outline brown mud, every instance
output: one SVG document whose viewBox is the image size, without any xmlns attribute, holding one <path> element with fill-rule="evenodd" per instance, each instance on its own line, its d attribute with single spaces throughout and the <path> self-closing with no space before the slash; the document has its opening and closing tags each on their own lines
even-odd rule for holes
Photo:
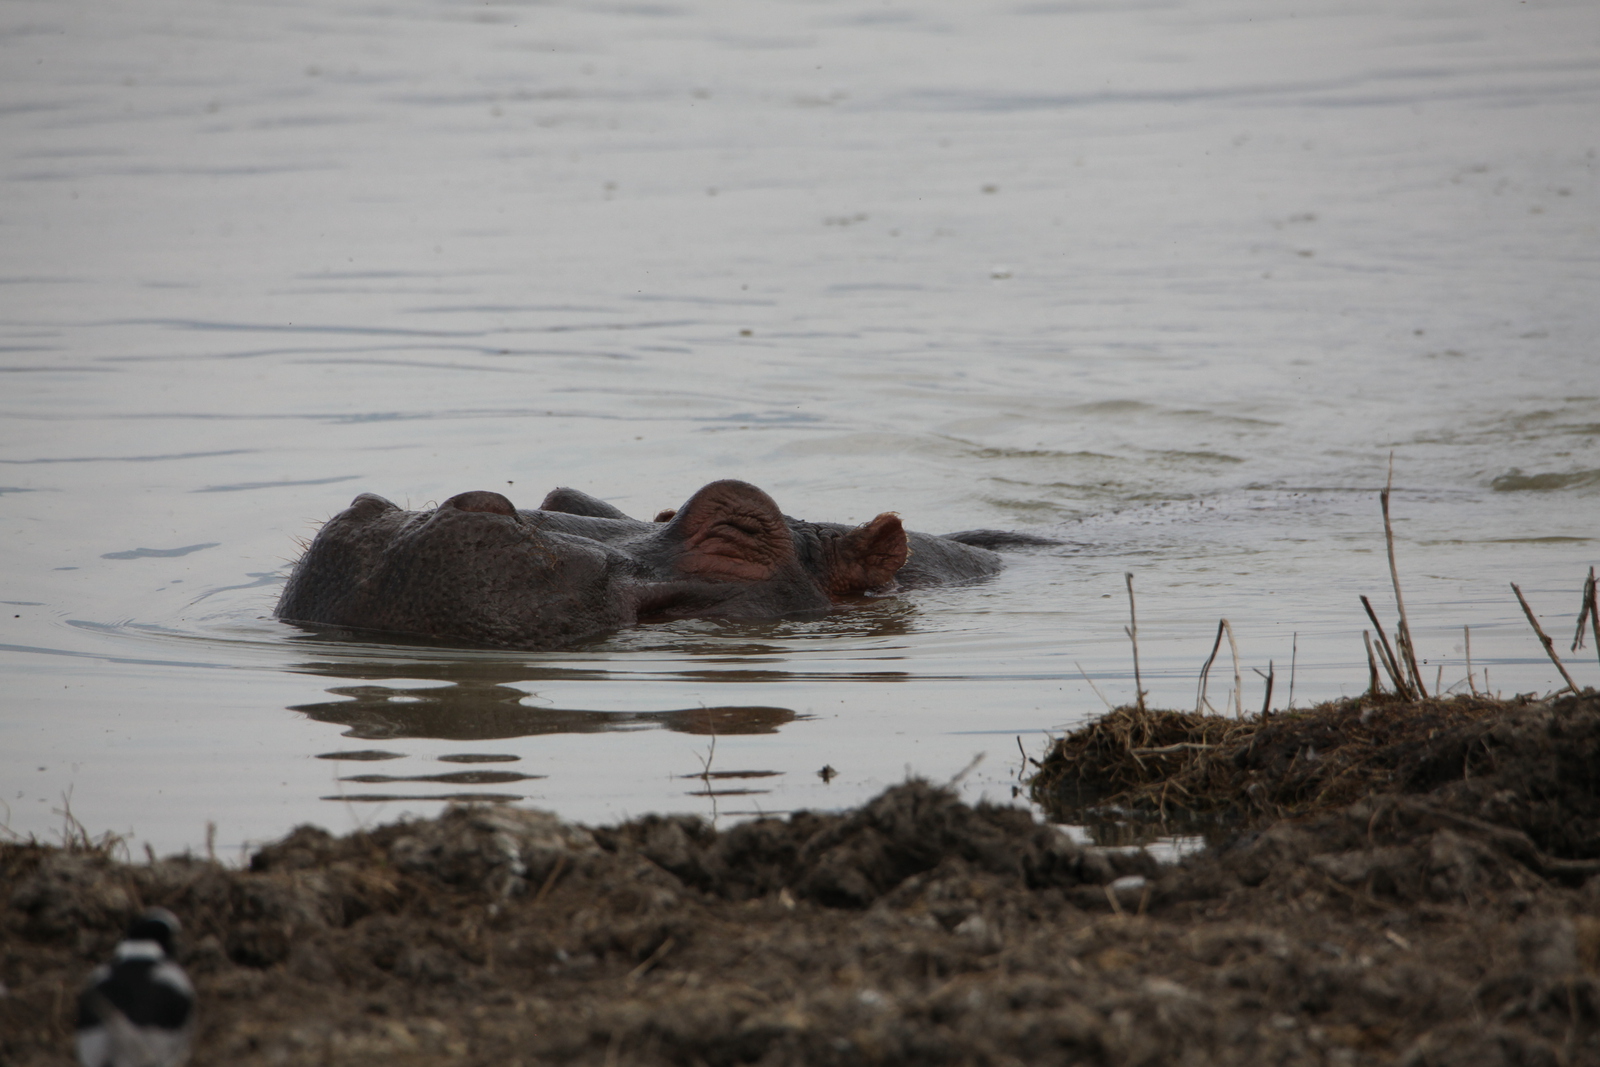
<svg viewBox="0 0 1600 1067">
<path fill-rule="evenodd" d="M 1303 711 L 1237 719 L 1198 713 L 1117 708 L 1053 743 L 1030 784 L 1032 796 L 1056 821 L 1074 823 L 1108 818 L 1149 823 L 1172 821 L 1182 826 L 1229 831 L 1288 816 L 1307 815 L 1351 803 L 1370 792 L 1425 790 L 1440 778 L 1439 762 L 1464 758 L 1461 776 L 1481 774 L 1493 748 L 1476 749 L 1474 724 L 1501 722 L 1509 711 L 1533 702 L 1529 696 L 1506 701 L 1477 696 L 1407 702 L 1385 694 L 1331 702 Z M 1457 740 L 1440 741 L 1442 732 Z"/>
<path fill-rule="evenodd" d="M 907 782 L 852 812 L 760 820 L 718 832 L 695 819 L 655 817 L 589 830 L 522 808 L 482 806 L 339 838 L 305 827 L 258 853 L 247 871 L 192 857 L 126 863 L 109 847 L 0 844 L 0 1064 L 68 1063 L 74 990 L 139 908 L 162 904 L 187 925 L 179 951 L 201 998 L 196 1064 L 794 1064 L 1405 1064 L 1413 1067 L 1600 1064 L 1600 694 L 1549 701 L 1415 706 L 1345 704 L 1256 724 L 1249 737 L 1162 732 L 1175 724 L 1107 716 L 1102 753 L 1201 744 L 1180 767 L 1139 752 L 1140 775 L 1107 771 L 1123 757 L 1054 764 L 1082 792 L 1131 810 L 1181 812 L 1180 799 L 1238 828 L 1178 866 L 1161 868 L 1140 851 L 1080 847 L 1020 809 L 963 805 L 938 787 Z"/>
</svg>

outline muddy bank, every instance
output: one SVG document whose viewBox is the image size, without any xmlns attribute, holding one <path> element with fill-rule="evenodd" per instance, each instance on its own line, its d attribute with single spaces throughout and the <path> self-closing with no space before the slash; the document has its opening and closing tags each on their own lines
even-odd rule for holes
<svg viewBox="0 0 1600 1067">
<path fill-rule="evenodd" d="M 939 1063 L 1556 1065 L 1600 1062 L 1600 696 L 1547 703 L 1505 704 L 1438 727 L 1352 797 L 1295 818 L 1241 817 L 1241 832 L 1176 868 L 1159 868 L 1142 853 L 1082 848 L 1018 810 L 964 806 L 936 787 L 908 782 L 854 812 L 762 820 L 718 832 L 693 819 L 651 817 L 592 831 L 518 808 L 475 808 L 341 838 L 304 828 L 256 855 L 248 871 L 188 858 L 129 864 L 97 849 L 1 845 L 0 1060 L 11 1065 L 62 1063 L 70 1040 L 72 991 L 138 908 L 160 903 L 187 924 L 180 952 L 201 996 L 198 1064 L 935 1064 Z M 1269 791 L 1309 760 L 1305 752 L 1249 769 Z"/>
<path fill-rule="evenodd" d="M 1407 702 L 1388 694 L 1335 701 L 1298 712 L 1244 718 L 1119 707 L 1051 744 L 1030 783 L 1031 796 L 1058 822 L 1077 823 L 1110 819 L 1155 825 L 1165 821 L 1219 837 L 1278 819 L 1329 811 L 1374 792 L 1419 792 L 1456 777 L 1471 778 L 1493 772 L 1506 757 L 1530 763 L 1529 744 L 1543 751 L 1544 742 L 1531 740 L 1517 711 L 1535 703 L 1527 696 L 1505 701 L 1475 695 Z"/>
</svg>

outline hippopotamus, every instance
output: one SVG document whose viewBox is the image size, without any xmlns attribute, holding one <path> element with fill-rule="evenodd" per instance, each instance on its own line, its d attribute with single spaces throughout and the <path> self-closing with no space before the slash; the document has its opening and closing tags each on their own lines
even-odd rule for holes
<svg viewBox="0 0 1600 1067">
<path fill-rule="evenodd" d="M 998 573 L 1003 563 L 993 548 L 1040 542 L 1028 536 L 981 530 L 938 536 L 905 531 L 897 514 L 886 512 L 861 525 L 802 521 L 785 516 L 767 493 L 743 481 L 723 480 L 707 484 L 680 507 L 644 522 L 596 498 L 566 487 L 549 492 L 538 509 L 520 510 L 498 491 L 470 491 L 453 496 L 432 510 L 408 511 L 372 493 L 363 493 L 322 527 L 294 567 L 274 613 L 286 622 L 493 647 L 535 650 L 556 648 L 635 624 L 683 618 L 757 619 L 824 611 L 866 596 L 926 585 L 973 581 Z"/>
</svg>

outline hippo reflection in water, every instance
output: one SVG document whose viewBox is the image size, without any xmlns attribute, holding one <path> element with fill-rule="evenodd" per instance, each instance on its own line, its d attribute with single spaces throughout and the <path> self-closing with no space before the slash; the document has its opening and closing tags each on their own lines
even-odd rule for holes
<svg viewBox="0 0 1600 1067">
<path fill-rule="evenodd" d="M 430 511 L 407 511 L 378 496 L 364 493 L 324 525 L 294 568 L 275 611 L 284 621 L 316 627 L 339 627 L 518 649 L 552 649 L 636 623 L 685 618 L 754 619 L 825 610 L 859 595 L 982 578 L 1001 570 L 1001 558 L 987 546 L 1042 543 L 1036 539 L 993 531 L 970 531 L 941 537 L 905 531 L 896 515 L 887 512 L 858 527 L 786 518 L 767 494 L 744 481 L 724 480 L 706 485 L 675 512 L 665 512 L 654 522 L 633 519 L 601 500 L 568 488 L 551 491 L 538 510 L 518 510 L 504 495 L 489 491 L 463 492 Z"/>
</svg>

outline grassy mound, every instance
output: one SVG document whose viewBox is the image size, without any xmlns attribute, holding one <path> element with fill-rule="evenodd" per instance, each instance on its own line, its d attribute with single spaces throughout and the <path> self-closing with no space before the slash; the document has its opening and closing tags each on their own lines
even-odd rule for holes
<svg viewBox="0 0 1600 1067">
<path fill-rule="evenodd" d="M 1490 719 L 1498 720 L 1530 701 L 1465 697 L 1409 703 L 1365 697 L 1327 703 L 1305 710 L 1239 719 L 1213 715 L 1120 707 L 1053 743 L 1030 784 L 1032 797 L 1058 822 L 1084 822 L 1108 816 L 1184 821 L 1199 818 L 1235 827 L 1342 806 L 1367 793 L 1404 788 L 1422 766 L 1451 746 L 1458 731 Z"/>
</svg>

